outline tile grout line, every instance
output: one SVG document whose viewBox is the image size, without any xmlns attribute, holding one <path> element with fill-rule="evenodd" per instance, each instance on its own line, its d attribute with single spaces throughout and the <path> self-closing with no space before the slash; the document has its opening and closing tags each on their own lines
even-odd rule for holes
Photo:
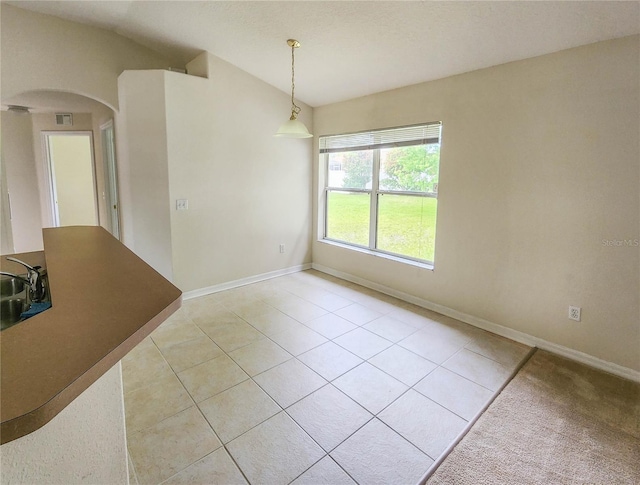
<svg viewBox="0 0 640 485">
<path fill-rule="evenodd" d="M 133 470 L 134 480 L 135 478 L 136 485 L 139 485 L 139 481 L 137 475 L 136 469 L 135 468 L 135 464 L 133 463 L 133 459 L 128 449 L 128 443 L 127 445 L 127 454 L 129 462 L 130 465 Z"/>
<path fill-rule="evenodd" d="M 233 462 L 236 467 L 243 477 L 248 484 L 251 485 L 251 483 L 249 479 L 246 475 L 245 473 L 237 462 L 236 459 L 227 447 L 227 444 L 223 444 L 223 447 L 226 452 Z"/>
<path fill-rule="evenodd" d="M 151 336 L 151 341 L 154 346 L 161 356 L 163 360 L 168 366 L 169 368 L 189 397 L 192 403 L 192 405 L 177 412 L 170 416 L 164 418 L 150 426 L 135 431 L 141 431 L 152 427 L 178 414 L 191 407 L 195 406 L 197 410 L 200 415 L 205 421 L 212 432 L 217 439 L 218 439 L 222 446 L 232 459 L 241 473 L 242 473 L 243 477 L 248 480 L 244 473 L 235 460 L 228 449 L 225 443 L 220 438 L 213 428 L 211 424 L 205 416 L 200 408 L 199 403 L 195 401 L 195 400 L 191 394 L 184 386 L 184 385 L 178 376 L 176 371 L 172 365 L 167 361 L 164 354 L 158 345 Z M 196 322 L 189 316 L 190 322 L 196 326 L 203 334 L 205 336 L 215 344 L 226 356 L 232 360 L 238 365 L 232 357 L 225 351 L 218 346 L 209 335 L 204 332 Z M 278 407 L 280 407 L 280 411 L 277 413 L 285 411 L 273 398 L 253 379 L 253 376 L 247 374 L 248 378 L 237 384 L 231 387 L 231 388 L 235 387 L 243 382 L 250 379 L 255 384 L 268 396 L 273 400 Z M 210 453 L 204 456 L 199 458 L 177 472 L 176 474 L 172 475 L 172 477 L 176 475 L 199 461 L 210 454 L 214 452 L 221 447 L 218 447 Z M 234 312 L 230 308 L 223 305 L 227 309 L 232 312 L 236 315 L 254 328 L 259 332 L 262 333 L 259 329 L 253 327 L 250 322 L 246 322 L 241 316 Z M 269 336 L 263 333 L 264 337 L 268 339 L 273 343 L 282 348 L 277 342 L 273 341 Z M 196 338 L 186 340 L 181 342 L 177 342 L 175 345 L 189 341 L 194 340 L 202 337 L 194 337 Z M 226 390 L 221 392 L 213 395 L 199 402 L 201 402 L 224 392 L 229 389 L 224 389 Z M 253 427 L 249 429 L 255 428 L 269 419 L 274 416 L 270 416 L 270 417 Z M 307 367 L 304 363 L 298 360 L 295 355 L 289 354 L 299 362 Z M 281 364 L 277 364 L 276 366 L 270 368 L 263 371 L 259 374 L 255 375 L 259 375 L 265 372 Z M 195 365 L 197 366 L 201 364 L 215 359 L 216 358 L 210 359 Z M 308 436 L 315 442 L 306 432 L 301 428 L 304 433 Z M 299 426 L 297 422 L 290 417 L 287 412 L 287 416 L 288 416 Z M 190 367 L 181 371 L 181 372 L 189 369 L 196 366 Z M 163 481 L 170 480 L 171 477 L 169 477 Z M 294 319 L 298 322 L 304 325 L 303 323 L 298 320 Z M 289 353 L 286 349 L 282 349 L 286 352 Z M 288 359 L 285 362 L 292 360 L 293 359 Z M 313 369 L 309 369 L 314 373 Z M 327 456 L 327 452 L 323 457 Z M 320 449 L 324 450 L 321 446 Z M 304 396 L 302 399 L 308 396 Z M 133 462 L 133 459 L 130 460 Z M 276 310 L 281 311 L 277 309 L 277 307 Z M 284 312 L 280 312 L 284 314 Z M 237 439 L 239 437 L 233 439 Z M 135 467 L 134 472 L 135 474 Z M 172 346 L 167 346 L 170 347 Z M 236 350 L 238 349 L 233 349 Z M 313 349 L 308 349 L 311 350 Z M 149 386 L 144 386 L 147 387 Z M 243 433 L 244 434 L 247 432 Z"/>
<path fill-rule="evenodd" d="M 324 385 L 326 386 L 328 384 L 332 384 L 334 380 L 338 379 L 338 378 L 356 368 L 360 366 L 365 362 L 379 370 L 395 380 L 408 387 L 405 391 L 404 391 L 396 398 L 388 404 L 381 410 L 378 413 L 372 414 L 374 417 L 378 417 L 379 414 L 389 407 L 404 395 L 410 390 L 412 389 L 416 392 L 417 392 L 422 396 L 426 398 L 438 406 L 450 412 L 464 420 L 469 421 L 464 418 L 453 411 L 438 403 L 427 396 L 426 396 L 416 389 L 414 389 L 414 388 L 417 383 L 413 385 L 409 386 L 401 381 L 400 381 L 394 376 L 393 376 L 382 369 L 379 368 L 369 361 L 371 359 L 392 347 L 393 347 L 393 345 L 398 345 L 399 342 L 393 342 L 381 336 L 379 337 L 382 338 L 386 340 L 392 344 L 392 345 L 384 349 L 368 358 L 369 359 L 364 359 L 356 354 L 354 354 L 350 350 L 345 348 L 339 345 L 341 344 L 335 342 L 334 343 L 332 338 L 327 340 L 341 347 L 342 349 L 363 360 L 363 362 L 362 362 L 350 369 L 346 371 L 342 374 L 341 375 L 336 377 L 332 380 L 330 380 L 323 378 L 328 383 Z M 289 359 L 286 361 L 269 368 L 255 375 L 256 376 L 249 376 L 249 380 L 250 379 L 278 405 L 282 410 L 286 412 L 286 408 L 284 408 L 277 403 L 277 401 L 275 401 L 274 397 L 270 395 L 268 391 L 260 386 L 260 384 L 254 380 L 254 377 L 255 377 L 264 373 L 278 366 L 290 361 L 290 360 L 295 359 L 313 372 L 318 375 L 316 371 L 308 366 L 303 362 L 298 359 L 298 356 L 294 355 L 293 354 L 292 359 Z M 438 366 L 430 372 L 423 376 L 421 380 L 428 376 L 430 374 L 437 369 L 441 367 L 454 373 L 457 375 L 460 375 L 455 372 L 445 367 L 443 367 L 443 364 L 456 355 L 466 347 L 461 347 L 459 350 L 441 364 L 437 364 L 433 363 Z M 293 403 L 291 403 L 288 407 L 292 406 L 298 402 L 304 399 L 315 392 L 319 390 L 320 389 L 317 389 L 306 395 L 302 397 Z M 204 401 L 224 392 L 246 381 L 246 380 L 240 383 L 236 384 L 230 388 L 213 395 L 199 402 L 204 402 Z M 459 376 L 474 383 L 475 384 L 479 385 L 488 390 L 493 392 L 492 390 L 463 376 Z M 263 421 L 257 424 L 251 428 L 249 429 L 252 429 L 258 426 L 263 423 L 270 418 L 268 418 Z M 266 338 L 270 340 L 274 343 L 279 346 L 278 344 L 271 339 L 268 335 L 264 334 Z M 323 343 L 303 353 L 305 353 L 314 349 L 324 344 L 325 343 Z M 233 360 L 233 358 L 226 353 L 227 352 L 221 349 L 227 356 Z M 304 323 L 299 321 L 300 320 L 296 320 L 297 322 L 303 324 L 304 326 Z M 337 389 L 344 394 L 344 392 L 340 390 L 340 389 L 336 387 L 336 389 Z M 200 411 L 198 403 L 195 403 L 199 410 Z M 378 335 L 373 332 L 369 331 L 370 332 L 375 335 Z M 361 404 L 357 403 L 357 401 L 353 401 L 355 402 L 359 405 L 362 406 Z M 420 356 L 418 357 L 425 358 L 423 357 L 418 355 L 419 354 L 413 354 Z M 349 399 L 353 400 L 350 396 L 346 396 L 350 398 Z M 242 319 L 242 318 L 239 314 L 238 317 Z M 408 349 L 405 349 L 406 350 L 410 352 L 412 352 Z M 252 324 L 248 322 L 247 322 L 250 326 Z M 233 312 L 230 308 L 226 308 L 228 309 Z M 468 342 L 464 345 L 468 345 L 469 342 Z M 400 346 L 399 347 L 404 349 L 405 348 Z M 195 326 L 196 325 L 198 324 L 194 322 Z M 357 328 L 362 328 L 362 326 L 361 326 Z M 424 359 L 430 362 L 428 359 Z M 283 348 L 283 350 L 285 350 L 286 351 L 287 350 Z M 211 426 L 210 422 L 208 424 Z M 354 435 L 352 433 L 350 436 Z M 257 328 L 255 329 L 259 331 Z M 420 331 L 419 329 L 416 331 Z M 189 393 L 190 397 L 193 397 L 190 395 Z M 470 341 L 473 340 L 472 338 Z M 370 412 L 369 410 L 366 411 Z M 334 337 L 337 338 L 339 337 Z M 212 360 L 214 359 L 209 359 Z M 237 362 L 236 363 L 238 366 Z M 199 365 L 201 364 L 196 364 Z M 238 437 L 234 438 L 235 439 Z"/>
<path fill-rule="evenodd" d="M 527 354 L 515 368 L 508 379 L 495 391 L 493 395 L 482 407 L 468 423 L 467 425 L 440 455 L 434 462 L 420 479 L 417 485 L 425 485 L 426 483 L 446 458 L 467 434 L 484 413 L 506 386 L 510 383 L 520 370 L 531 358 L 536 352 L 537 348 L 531 348 Z"/>
<path fill-rule="evenodd" d="M 189 392 L 184 386 L 184 385 L 168 362 L 167 362 L 165 358 L 165 362 L 169 367 L 174 376 L 178 381 L 185 392 L 193 404 L 184 408 L 166 417 L 161 419 L 150 425 L 143 428 L 132 430 L 133 434 L 134 433 L 146 430 L 168 419 L 173 417 L 191 407 L 196 406 L 197 408 L 197 404 Z M 125 394 L 130 394 L 148 387 L 155 384 L 150 384 L 128 392 Z M 164 356 L 160 350 L 158 349 L 163 359 L 164 359 Z M 125 430 L 126 428 L 126 420 L 125 422 Z M 126 402 L 125 407 L 126 409 Z"/>
<path fill-rule="evenodd" d="M 330 453 L 341 445 L 374 419 L 377 419 L 387 427 L 422 453 L 431 458 L 429 455 L 421 450 L 397 431 L 392 428 L 379 418 L 379 415 L 392 405 L 399 399 L 411 390 L 413 390 L 421 396 L 466 421 L 466 419 L 418 391 L 415 386 L 433 372 L 440 368 L 444 369 L 457 375 L 463 379 L 480 386 L 490 391 L 492 390 L 450 369 L 444 367 L 444 364 L 464 350 L 466 350 L 496 363 L 502 367 L 508 369 L 506 365 L 490 357 L 484 355 L 476 351 L 467 348 L 467 345 L 477 341 L 475 337 L 471 338 L 452 355 L 440 364 L 437 364 L 414 352 L 401 346 L 399 343 L 425 329 L 411 324 L 398 318 L 391 317 L 415 329 L 412 333 L 395 342 L 364 327 L 378 319 L 387 316 L 400 309 L 411 310 L 397 305 L 395 309 L 384 311 L 373 310 L 381 315 L 360 325 L 347 319 L 352 324 L 357 326 L 353 329 L 331 338 L 326 337 L 307 325 L 307 323 L 323 316 L 328 315 L 334 315 L 343 318 L 335 312 L 352 305 L 357 304 L 366 307 L 366 302 L 351 299 L 338 293 L 333 292 L 326 288 L 301 281 L 301 284 L 310 286 L 329 293 L 343 299 L 352 302 L 335 310 L 328 310 L 311 300 L 301 296 L 285 288 L 279 287 L 276 289 L 286 292 L 294 297 L 324 310 L 326 313 L 317 317 L 307 320 L 307 322 L 303 322 L 270 303 L 263 300 L 264 297 L 260 297 L 254 298 L 249 295 L 246 297 L 256 302 L 260 302 L 274 309 L 325 339 L 325 341 L 297 355 L 290 352 L 269 336 L 239 315 L 229 305 L 231 305 L 228 300 L 219 303 L 222 308 L 234 314 L 241 320 L 249 325 L 271 342 L 292 357 L 280 363 L 268 368 L 253 376 L 247 374 L 248 378 L 236 384 L 201 401 L 201 403 L 243 383 L 250 380 L 268 396 L 280 409 L 275 415 L 283 412 L 323 451 L 324 455 L 318 460 L 299 475 L 296 479 L 301 476 L 327 456 L 335 463 L 351 478 L 355 480 L 345 469 L 331 457 Z M 328 385 L 331 385 L 341 393 L 356 404 L 371 414 L 371 418 L 367 420 L 364 424 L 350 434 L 328 452 L 312 437 L 300 425 L 287 410 L 294 405 Z M 373 367 L 408 388 L 383 408 L 377 413 L 372 413 L 340 389 L 335 386 L 334 381 L 361 365 L 366 362 Z M 254 378 L 276 367 L 292 360 L 295 359 L 315 374 L 320 376 L 325 382 L 321 387 L 302 397 L 284 408 L 264 389 L 254 380 Z M 437 366 L 412 385 L 408 385 L 398 379 L 392 375 L 370 362 L 370 360 L 394 346 L 396 346 Z M 329 342 L 337 346 L 342 350 L 362 360 L 360 363 L 330 380 L 325 378 L 304 362 L 299 359 L 299 357 Z M 367 331 L 376 336 L 383 339 L 391 344 L 390 346 L 385 348 L 365 359 L 354 353 L 334 340 L 359 328 L 362 328 Z M 173 366 L 169 363 L 153 338 L 151 338 L 153 345 L 160 353 L 164 361 L 169 367 L 173 374 L 178 380 L 185 391 L 190 398 L 192 405 L 195 405 L 199 413 L 203 418 L 213 433 L 220 442 L 223 447 L 245 479 L 248 479 L 228 449 L 226 444 L 222 441 L 211 424 L 204 415 L 199 405 L 188 390 L 187 391 Z M 189 321 L 199 329 L 224 355 L 230 359 L 237 365 L 242 368 L 229 354 L 229 353 L 220 347 L 211 336 L 204 331 L 191 317 L 188 311 Z M 273 414 L 229 442 L 233 441 L 258 426 L 275 416 Z M 208 359 L 200 363 L 182 370 L 182 372 L 215 359 L 216 358 Z M 174 476 L 203 458 L 201 457 L 177 473 L 171 476 Z M 243 346 L 239 347 L 230 352 L 238 350 L 255 342 L 251 342 Z M 497 392 L 489 401 L 485 408 L 490 404 L 499 392 Z M 201 337 L 199 336 L 176 344 L 187 342 Z M 436 320 L 438 324 L 447 326 L 446 322 L 440 322 Z M 391 305 L 396 304 L 381 300 L 386 304 Z M 205 456 L 208 456 L 221 448 L 220 447 Z M 362 293 L 368 297 L 376 298 L 374 296 Z M 174 416 L 185 410 L 183 409 L 170 417 Z M 161 422 L 170 418 L 168 417 L 158 421 Z M 344 288 L 350 288 L 347 286 L 341 286 Z"/>
<path fill-rule="evenodd" d="M 427 453 L 423 451 L 416 445 L 412 442 L 403 436 L 398 431 L 394 429 L 381 419 L 377 418 L 382 424 L 395 434 L 408 443 L 419 452 L 435 462 L 435 460 Z"/>
<path fill-rule="evenodd" d="M 361 325 L 356 324 L 358 328 L 362 328 L 375 335 L 386 340 L 392 344 L 392 345 L 386 348 L 366 359 L 362 362 L 348 371 L 344 372 L 346 373 L 360 366 L 365 362 L 373 366 L 395 380 L 408 387 L 398 396 L 381 410 L 377 413 L 373 414 L 372 412 L 373 417 L 362 426 L 352 433 L 335 447 L 333 449 L 337 448 L 341 444 L 355 434 L 360 429 L 365 425 L 372 420 L 376 418 L 383 423 L 390 429 L 400 436 L 406 441 L 410 443 L 415 447 L 421 452 L 427 456 L 435 462 L 435 459 L 425 452 L 421 450 L 412 442 L 403 436 L 397 431 L 392 428 L 378 416 L 411 390 L 418 393 L 421 396 L 427 399 L 435 405 L 449 412 L 463 420 L 468 423 L 469 421 L 455 412 L 451 410 L 439 403 L 421 393 L 416 389 L 414 388 L 417 383 L 410 386 L 408 386 L 404 383 L 396 378 L 396 377 L 389 374 L 382 369 L 380 369 L 374 364 L 370 362 L 370 358 L 371 359 L 392 347 L 397 344 L 400 348 L 404 348 L 398 344 L 403 340 L 420 331 L 425 329 L 417 328 L 398 319 L 398 320 L 415 329 L 415 331 L 405 337 L 397 342 L 393 342 L 385 337 L 375 333 L 363 327 L 374 321 L 378 319 L 376 319 L 366 322 Z M 444 361 L 440 364 L 435 364 L 438 366 L 424 376 L 417 382 L 419 382 L 426 377 L 439 368 L 442 368 L 454 373 L 467 380 L 488 390 L 494 392 L 485 386 L 458 374 L 454 371 L 450 370 L 443 366 L 446 362 L 465 349 L 470 351 L 495 362 L 499 364 L 503 367 L 506 367 L 501 363 L 467 348 L 465 347 L 476 340 L 472 337 L 460 347 L 457 351 Z M 327 340 L 339 346 L 343 349 L 362 359 L 359 355 L 355 354 L 341 345 L 337 342 L 333 341 L 340 336 L 337 336 L 332 339 Z M 296 403 L 300 401 L 304 399 L 315 392 L 319 391 L 319 388 L 311 393 L 299 399 Z M 394 311 L 393 310 L 382 315 L 383 316 L 387 316 Z M 447 325 L 442 322 L 437 322 L 443 325 Z M 424 357 L 414 353 L 414 355 L 418 355 L 419 357 L 424 358 Z M 328 384 L 332 384 L 333 380 L 328 382 Z M 335 315 L 340 316 L 333 312 L 329 312 Z M 305 323 L 295 319 L 300 323 L 304 324 Z M 408 348 L 404 350 L 411 352 Z M 289 407 L 293 406 L 295 403 L 292 403 Z M 283 410 L 287 412 L 288 407 Z M 337 389 L 341 392 L 343 392 L 338 387 Z M 349 396 L 347 395 L 348 398 L 354 400 Z M 358 405 L 363 406 L 355 401 Z M 326 453 L 329 455 L 330 451 Z M 339 376 L 334 379 L 335 381 Z M 354 324 L 356 322 L 350 322 Z M 298 358 L 295 355 L 294 358 Z M 295 420 L 291 415 L 291 418 Z M 356 329 L 350 330 L 355 331 Z M 349 331 L 344 334 L 351 332 Z M 370 411 L 367 409 L 368 413 Z M 427 359 L 426 360 L 432 362 Z"/>
<path fill-rule="evenodd" d="M 162 419 L 151 425 L 134 431 L 135 432 L 143 431 L 151 428 L 181 413 L 190 408 L 195 406 L 196 409 L 205 421 L 213 433 L 222 445 L 222 442 L 217 435 L 206 418 L 203 415 L 199 407 L 191 395 L 177 375 L 154 340 L 151 338 L 153 344 L 159 352 L 165 362 L 171 370 L 174 376 L 178 381 L 192 402 L 192 406 L 187 407 L 167 417 Z M 205 457 L 201 457 L 180 470 L 175 474 L 159 483 L 160 484 L 168 480 Z M 133 464 L 133 457 L 131 457 L 131 461 Z M 134 473 L 135 471 L 135 462 L 134 464 Z M 125 423 L 125 430 L 126 428 L 126 421 Z M 214 449 L 211 453 L 216 451 Z"/>
</svg>

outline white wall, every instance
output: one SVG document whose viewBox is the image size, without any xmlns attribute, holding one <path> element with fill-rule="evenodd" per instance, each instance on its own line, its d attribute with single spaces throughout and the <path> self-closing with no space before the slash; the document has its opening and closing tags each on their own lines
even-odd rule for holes
<svg viewBox="0 0 640 485">
<path fill-rule="evenodd" d="M 72 92 L 90 97 L 118 110 L 117 76 L 126 69 L 149 69 L 181 66 L 170 59 L 140 45 L 113 32 L 13 7 L 3 3 L 0 7 L 1 23 L 2 70 L 1 75 L 2 99 L 6 99 L 23 92 L 44 89 Z"/>
<path fill-rule="evenodd" d="M 12 228 L 14 252 L 25 252 L 43 250 L 41 227 L 40 200 L 38 194 L 37 175 L 34 154 L 32 124 L 32 115 L 26 114 L 19 114 L 3 111 L 1 115 L 1 124 L 3 176 L 6 176 L 7 189 L 10 197 L 10 203 L 12 215 L 11 224 Z M 8 203 L 3 197 L 2 201 L 3 215 Z"/>
<path fill-rule="evenodd" d="M 314 220 L 313 262 L 317 263 L 498 324 L 634 370 L 640 370 L 640 248 L 604 245 L 603 241 L 640 239 L 639 183 L 640 85 L 640 38 L 636 36 L 590 45 L 314 109 L 314 128 L 317 135 L 356 131 L 438 120 L 443 122 L 435 269 L 431 271 L 317 242 L 319 219 Z M 582 323 L 567 319 L 568 305 L 582 306 Z M 315 209 L 321 199 L 322 178 L 316 177 Z"/>
<path fill-rule="evenodd" d="M 126 444 L 121 366 L 119 362 L 43 427 L 21 438 L 2 445 L 0 452 L 3 485 L 44 484 L 129 484 Z"/>
</svg>

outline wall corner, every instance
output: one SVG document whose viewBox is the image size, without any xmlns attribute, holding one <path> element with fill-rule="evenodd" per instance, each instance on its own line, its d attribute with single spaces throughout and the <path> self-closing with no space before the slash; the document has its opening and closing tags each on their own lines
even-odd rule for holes
<svg viewBox="0 0 640 485">
<path fill-rule="evenodd" d="M 191 61 L 186 64 L 186 70 L 189 75 L 201 77 L 205 78 L 210 79 L 210 69 L 211 65 L 209 61 L 211 54 L 205 51 L 204 51 Z"/>
</svg>

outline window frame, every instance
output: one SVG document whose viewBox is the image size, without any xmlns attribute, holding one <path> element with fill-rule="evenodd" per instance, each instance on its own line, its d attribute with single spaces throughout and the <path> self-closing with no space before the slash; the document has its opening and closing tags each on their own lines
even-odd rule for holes
<svg viewBox="0 0 640 485">
<path fill-rule="evenodd" d="M 332 152 L 320 153 L 324 172 L 323 205 L 323 231 L 321 240 L 345 246 L 350 249 L 357 249 L 369 251 L 390 257 L 397 260 L 425 265 L 432 269 L 436 262 L 418 258 L 412 256 L 388 251 L 377 247 L 379 214 L 378 208 L 381 196 L 388 195 L 395 195 L 438 199 L 438 191 L 430 192 L 403 191 L 397 190 L 380 190 L 380 166 L 381 162 L 380 151 L 389 147 L 382 146 L 365 148 L 372 151 L 373 159 L 372 168 L 371 189 L 329 187 L 330 156 Z M 329 192 L 346 193 L 360 193 L 369 195 L 369 237 L 368 246 L 328 237 Z M 403 144 L 398 146 L 419 146 L 436 144 L 442 147 L 442 122 L 430 122 L 413 125 L 377 130 L 369 130 L 359 133 L 375 133 L 381 131 L 397 130 L 414 127 L 438 125 L 440 130 L 437 142 Z M 439 153 L 438 168 L 440 164 L 440 155 Z M 439 186 L 439 178 L 435 185 Z M 344 150 L 344 152 L 355 150 Z"/>
</svg>

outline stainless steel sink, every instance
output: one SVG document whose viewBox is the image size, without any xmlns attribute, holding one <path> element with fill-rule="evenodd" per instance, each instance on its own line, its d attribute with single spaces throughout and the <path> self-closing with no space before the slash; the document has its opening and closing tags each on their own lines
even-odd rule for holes
<svg viewBox="0 0 640 485">
<path fill-rule="evenodd" d="M 17 278 L 9 277 L 3 275 L 0 278 L 0 298 L 10 297 L 15 295 L 24 291 L 25 287 L 25 283 Z"/>
<path fill-rule="evenodd" d="M 22 321 L 21 315 L 24 311 L 28 310 L 31 304 L 28 285 L 24 282 L 17 278 L 3 275 L 0 278 L 0 330 L 4 330 Z M 45 297 L 43 301 L 50 301 L 46 271 L 42 275 L 45 286 Z"/>
<path fill-rule="evenodd" d="M 0 326 L 2 330 L 11 326 L 21 320 L 21 313 L 27 308 L 27 302 L 26 298 L 8 298 L 0 300 Z"/>
</svg>

